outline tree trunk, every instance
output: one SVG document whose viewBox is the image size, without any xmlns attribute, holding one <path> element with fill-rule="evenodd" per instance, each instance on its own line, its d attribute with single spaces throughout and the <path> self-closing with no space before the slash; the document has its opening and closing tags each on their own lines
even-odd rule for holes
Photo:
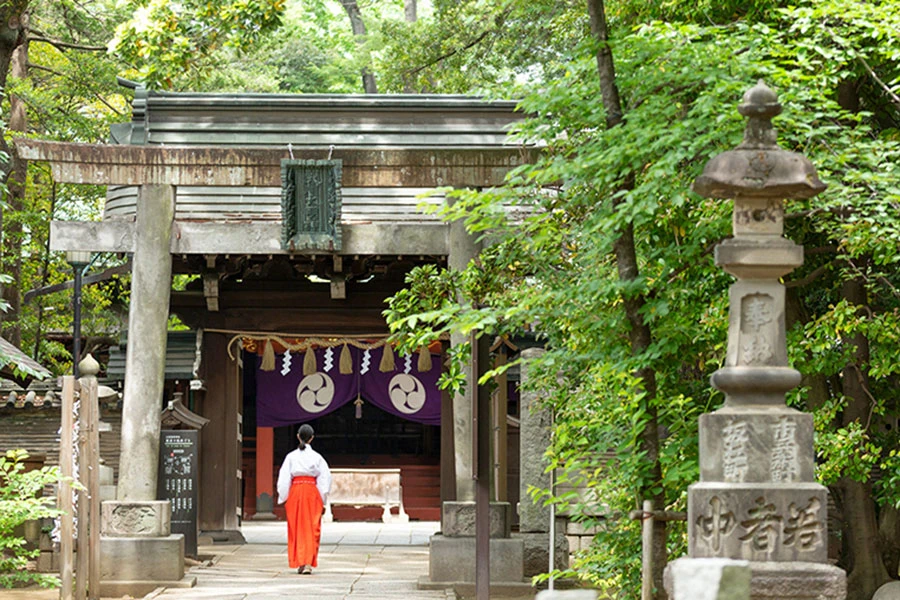
<svg viewBox="0 0 900 600">
<path fill-rule="evenodd" d="M 3 285 L 2 296 L 8 305 L 8 311 L 2 315 L 3 323 L 3 334 L 9 342 L 17 346 L 21 345 L 21 326 L 20 322 L 21 298 L 19 283 L 21 279 L 23 227 L 20 214 L 24 208 L 25 186 L 27 171 L 27 163 L 12 152 L 4 174 L 7 186 L 6 201 L 6 213 L 3 220 L 2 271 L 10 277 L 10 282 Z M 8 130 L 15 132 L 27 133 L 27 123 L 25 106 L 22 100 L 11 94 Z M 28 48 L 27 37 L 23 36 L 24 41 L 17 46 L 12 54 L 9 74 L 16 79 L 23 79 L 27 77 L 27 60 Z"/>
<path fill-rule="evenodd" d="M 616 126 L 622 121 L 622 111 L 620 97 L 615 78 L 615 71 L 611 49 L 608 42 L 608 26 L 605 14 L 604 0 L 588 0 L 588 6 L 592 33 L 600 43 L 596 58 L 600 83 L 601 92 L 604 108 L 606 112 L 606 122 L 608 128 Z"/>
<path fill-rule="evenodd" d="M 417 21 L 417 0 L 404 0 L 404 13 L 406 22 L 413 23 Z"/>
<path fill-rule="evenodd" d="M 808 388 L 806 408 L 807 412 L 813 412 L 825 404 L 830 395 L 827 376 L 815 373 L 811 374 L 804 374 L 800 386 Z M 789 331 L 796 326 L 803 326 L 811 320 L 796 288 L 786 288 L 785 321 L 786 330 Z"/>
<path fill-rule="evenodd" d="M 871 479 L 862 483 L 846 477 L 840 481 L 844 527 L 847 533 L 844 537 L 844 550 L 849 559 L 848 588 L 848 600 L 870 600 L 877 588 L 891 580 L 883 563 L 879 545 L 875 503 L 873 497 Z M 869 345 L 865 335 L 858 333 L 851 336 L 842 337 L 842 344 L 855 349 L 852 362 L 843 368 L 841 380 L 843 393 L 849 399 L 842 415 L 843 426 L 858 422 L 869 428 L 872 406 L 867 383 L 867 371 L 869 359 Z M 844 282 L 842 289 L 843 298 L 863 311 L 867 304 L 866 283 L 857 277 Z"/>
<path fill-rule="evenodd" d="M 650 466 L 649 477 L 642 485 L 642 494 L 644 499 L 652 499 L 657 510 L 664 510 L 667 505 L 659 456 L 659 426 L 658 413 L 655 403 L 657 392 L 657 386 L 654 369 L 644 368 L 635 373 L 640 379 L 645 393 L 643 410 L 649 416 L 640 437 L 640 448 L 645 454 Z M 639 354 L 649 349 L 652 341 L 651 331 L 641 315 L 641 310 L 645 303 L 645 298 L 640 295 L 633 297 L 623 296 L 625 314 L 630 326 L 629 337 L 633 355 Z M 630 282 L 638 278 L 639 274 L 634 239 L 633 228 L 630 224 L 615 242 L 613 248 L 620 280 Z M 666 522 L 661 520 L 653 520 L 653 574 L 654 596 L 655 600 L 665 600 L 666 595 L 663 585 L 663 575 L 667 561 Z M 658 493 L 653 493 L 651 489 L 657 489 Z"/>
<path fill-rule="evenodd" d="M 27 17 L 26 13 L 30 0 L 4 0 L 0 5 L 0 88 L 5 90 L 7 77 L 14 50 L 25 40 L 25 27 L 27 23 Z"/>
<path fill-rule="evenodd" d="M 6 92 L 8 74 L 15 50 L 26 40 L 26 26 L 28 18 L 26 12 L 30 0 L 20 0 L 14 1 L 6 0 L 0 2 L 0 92 Z M 4 184 L 9 173 L 10 167 L 8 162 L 0 161 L 0 167 Z M 0 150 L 10 155 L 10 150 L 4 135 L 0 135 Z M 0 134 L 4 133 L 0 126 Z"/>
<path fill-rule="evenodd" d="M 844 562 L 848 565 L 848 600 L 869 600 L 879 587 L 890 580 L 882 558 L 871 477 L 866 482 L 859 482 L 846 477 L 840 480 L 838 485 L 841 492 L 842 517 L 844 530 L 843 543 Z M 873 403 L 868 384 L 869 346 L 868 340 L 864 334 L 858 333 L 852 336 L 842 336 L 842 344 L 855 349 L 851 363 L 845 366 L 841 373 L 841 389 L 849 401 L 841 416 L 844 427 L 853 422 L 861 423 L 868 430 L 872 429 Z M 868 300 L 864 279 L 860 276 L 844 281 L 841 292 L 843 299 L 857 307 L 863 317 L 868 311 Z M 858 87 L 854 81 L 848 80 L 839 84 L 837 90 L 838 103 L 846 110 L 857 113 L 860 109 Z"/>
<path fill-rule="evenodd" d="M 898 573 L 900 570 L 900 544 L 897 543 L 900 538 L 900 511 L 892 505 L 888 504 L 879 508 L 879 541 L 882 551 L 882 561 L 888 573 Z"/>
<path fill-rule="evenodd" d="M 370 94 L 378 94 L 377 86 L 374 75 L 370 69 L 370 60 L 368 52 L 365 49 L 366 36 L 367 34 L 366 27 L 356 0 L 341 0 L 341 4 L 347 13 L 350 20 L 352 30 L 356 39 L 358 46 L 364 50 L 367 58 L 366 65 L 362 69 L 362 80 L 365 93 Z"/>
<path fill-rule="evenodd" d="M 36 300 L 37 304 L 37 314 L 34 338 L 34 349 L 31 357 L 37 362 L 41 362 L 40 344 L 43 332 L 44 302 L 39 296 Z M 44 246 L 44 255 L 42 261 L 41 278 L 39 287 L 44 287 L 48 285 L 50 272 L 50 237 L 48 228 Z M 55 211 L 57 195 L 57 186 L 56 182 L 51 182 L 50 204 L 49 211 L 50 220 L 52 221 Z"/>
<path fill-rule="evenodd" d="M 642 486 L 643 498 L 654 500 L 654 507 L 662 511 L 667 505 L 659 456 L 659 421 L 655 404 L 657 389 L 654 369 L 644 368 L 637 372 L 645 392 L 644 401 L 648 420 L 641 435 L 640 446 L 650 464 L 649 478 Z M 606 111 L 606 121 L 608 129 L 620 125 L 623 115 L 616 80 L 612 53 L 608 43 L 608 28 L 603 0 L 588 0 L 592 34 L 599 40 L 600 46 L 596 57 L 603 105 Z M 625 315 L 630 325 L 629 337 L 632 353 L 636 355 L 648 350 L 652 341 L 652 332 L 641 316 L 641 310 L 645 303 L 644 295 L 631 296 L 626 294 L 623 298 Z M 620 281 L 628 282 L 636 280 L 639 276 L 633 226 L 629 224 L 620 234 L 613 247 Z M 654 596 L 655 600 L 665 600 L 666 594 L 663 585 L 663 575 L 667 560 L 666 533 L 666 522 L 659 520 L 653 520 L 653 576 Z M 632 174 L 623 183 L 623 189 L 630 189 L 634 183 Z"/>
</svg>

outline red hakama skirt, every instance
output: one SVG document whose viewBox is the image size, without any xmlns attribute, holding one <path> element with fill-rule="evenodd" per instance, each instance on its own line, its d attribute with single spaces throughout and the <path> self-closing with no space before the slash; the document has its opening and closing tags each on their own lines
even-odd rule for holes
<svg viewBox="0 0 900 600">
<path fill-rule="evenodd" d="M 323 502 L 316 485 L 316 478 L 308 476 L 293 477 L 288 499 L 285 504 L 288 529 L 288 542 L 287 546 L 289 563 L 290 568 L 297 568 L 306 564 L 316 568 L 321 532 L 321 520 L 323 509 Z"/>
</svg>

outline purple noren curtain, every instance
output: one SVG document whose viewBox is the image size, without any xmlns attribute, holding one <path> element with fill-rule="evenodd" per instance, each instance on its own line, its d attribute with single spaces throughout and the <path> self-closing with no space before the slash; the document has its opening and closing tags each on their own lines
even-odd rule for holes
<svg viewBox="0 0 900 600">
<path fill-rule="evenodd" d="M 339 370 L 339 358 L 342 347 L 315 349 L 317 372 L 308 376 L 303 375 L 304 353 L 276 354 L 275 371 L 261 371 L 256 361 L 256 381 L 257 425 L 263 427 L 275 427 L 305 422 L 328 414 L 361 396 L 363 400 L 401 418 L 429 425 L 440 425 L 441 395 L 436 383 L 440 375 L 440 360 L 433 358 L 431 371 L 420 373 L 417 369 L 417 355 L 395 357 L 395 370 L 384 374 L 378 369 L 384 348 L 374 349 L 368 352 L 354 347 L 349 347 L 353 360 L 353 373 L 341 374 Z"/>
</svg>

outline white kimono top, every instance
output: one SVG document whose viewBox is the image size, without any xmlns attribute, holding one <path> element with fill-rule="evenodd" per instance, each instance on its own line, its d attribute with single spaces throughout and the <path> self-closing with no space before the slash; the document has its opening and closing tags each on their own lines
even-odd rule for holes
<svg viewBox="0 0 900 600">
<path fill-rule="evenodd" d="M 278 504 L 286 502 L 289 494 L 293 477 L 308 476 L 316 478 L 316 486 L 324 504 L 331 489 L 331 475 L 330 470 L 324 458 L 307 444 L 303 450 L 295 449 L 287 455 L 280 469 L 277 482 Z"/>
</svg>

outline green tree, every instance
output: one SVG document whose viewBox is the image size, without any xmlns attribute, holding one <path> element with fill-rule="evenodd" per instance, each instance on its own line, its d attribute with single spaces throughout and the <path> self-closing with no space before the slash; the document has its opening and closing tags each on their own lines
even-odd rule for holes
<svg viewBox="0 0 900 600">
<path fill-rule="evenodd" d="M 106 43 L 112 36 L 116 24 L 126 17 L 124 13 L 115 9 L 114 3 L 34 0 L 29 5 L 20 52 L 26 49 L 27 70 L 10 74 L 6 81 L 3 111 L 19 115 L 18 131 L 5 131 L 3 141 L 8 146 L 13 136 L 32 136 L 65 141 L 98 142 L 108 139 L 110 122 L 123 120 L 128 111 L 128 99 L 116 84 L 116 73 L 123 67 L 107 54 Z M 44 334 L 49 331 L 62 332 L 71 331 L 71 292 L 37 297 L 21 304 L 19 299 L 32 289 L 63 282 L 71 278 L 71 270 L 60 255 L 49 252 L 49 221 L 54 218 L 92 220 L 100 217 L 104 191 L 102 187 L 64 186 L 53 183 L 46 165 L 27 165 L 18 160 L 17 175 L 10 182 L 3 225 L 4 246 L 3 259 L 5 273 L 13 275 L 16 284 L 6 289 L 12 309 L 6 317 L 7 323 L 14 328 L 23 348 L 58 372 L 68 371 L 71 367 L 70 354 L 60 339 L 49 341 Z M 88 288 L 85 301 L 85 334 L 118 330 L 116 315 L 104 309 L 117 300 Z M 122 262 L 114 257 L 103 257 L 98 265 Z"/>
<path fill-rule="evenodd" d="M 790 203 L 786 235 L 809 248 L 807 264 L 789 278 L 792 362 L 805 374 L 804 386 L 791 395 L 790 402 L 816 411 L 820 480 L 829 485 L 842 511 L 842 566 L 849 571 L 851 598 L 868 598 L 888 578 L 889 546 L 896 548 L 897 530 L 876 529 L 876 518 L 889 521 L 896 508 L 896 427 L 885 433 L 898 408 L 891 389 L 897 382 L 898 259 L 897 102 L 898 7 L 891 3 L 822 3 L 665 3 L 593 2 L 567 21 L 581 24 L 588 12 L 592 32 L 569 50 L 563 74 L 556 80 L 537 80 L 521 107 L 530 116 L 518 136 L 545 148 L 541 160 L 514 173 L 506 187 L 486 193 L 462 192 L 447 218 L 467 218 L 469 229 L 494 243 L 463 275 L 420 271 L 411 275 L 409 290 L 395 296 L 387 313 L 391 325 L 421 345 L 430 333 L 483 326 L 505 333 L 533 327 L 549 349 L 534 370 L 558 417 L 550 459 L 595 488 L 610 510 L 593 547 L 576 561 L 574 575 L 631 597 L 638 588 L 638 527 L 623 516 L 653 496 L 659 508 L 684 509 L 687 485 L 696 480 L 697 415 L 717 407 L 722 397 L 708 386 L 708 377 L 724 360 L 729 276 L 712 266 L 711 250 L 730 233 L 729 203 L 699 199 L 688 190 L 708 158 L 739 143 L 744 123 L 735 109 L 741 94 L 761 76 L 779 93 L 786 112 L 776 121 L 782 146 L 809 155 L 830 188 L 817 200 Z M 669 555 L 684 553 L 683 527 L 668 534 Z M 464 291 L 465 303 L 456 303 L 446 286 Z M 889 476 L 874 481 L 872 467 L 880 463 Z M 605 35 L 601 9 L 610 9 Z M 656 455 L 647 440 L 659 434 Z"/>
<path fill-rule="evenodd" d="M 134 12 L 132 18 L 119 25 L 110 44 L 111 50 L 132 67 L 127 74 L 150 88 L 184 89 L 215 69 L 211 60 L 219 49 L 228 48 L 238 51 L 246 50 L 279 25 L 285 6 L 285 0 L 190 0 L 177 2 L 168 0 L 134 0 L 128 4 Z"/>
<path fill-rule="evenodd" d="M 518 97 L 523 86 L 561 76 L 572 49 L 587 32 L 587 14 L 574 9 L 574 4 L 539 0 L 533 2 L 472 0 L 450 1 L 438 0 L 429 13 L 422 12 L 417 20 L 385 19 L 381 22 L 382 46 L 377 55 L 375 68 L 384 91 L 422 93 L 468 93 L 497 94 L 503 97 Z"/>
<path fill-rule="evenodd" d="M 57 515 L 61 513 L 50 505 L 54 502 L 53 496 L 43 497 L 39 495 L 45 486 L 59 481 L 59 474 L 56 467 L 44 467 L 39 470 L 25 471 L 24 461 L 29 457 L 25 450 L 10 450 L 0 460 L 0 587 L 14 587 L 22 584 L 37 583 L 43 587 L 52 587 L 59 584 L 58 577 L 51 575 L 41 574 L 27 568 L 28 560 L 37 556 L 39 549 L 27 549 L 26 540 L 18 535 L 16 530 L 28 521 L 39 520 Z"/>
</svg>

